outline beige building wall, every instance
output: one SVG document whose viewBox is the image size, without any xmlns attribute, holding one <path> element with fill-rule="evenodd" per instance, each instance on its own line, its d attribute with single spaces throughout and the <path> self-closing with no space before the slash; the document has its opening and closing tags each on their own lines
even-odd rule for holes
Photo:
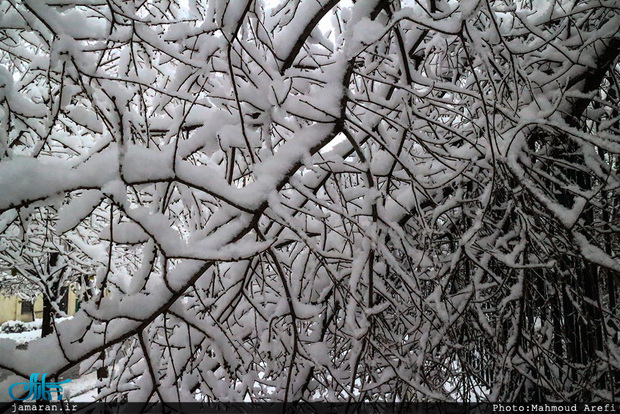
<svg viewBox="0 0 620 414">
<path fill-rule="evenodd" d="M 9 297 L 0 295 L 0 324 L 10 320 L 16 320 L 17 315 L 21 314 L 21 304 L 17 296 L 13 296 Z"/>
<path fill-rule="evenodd" d="M 32 312 L 22 313 L 22 300 L 16 296 L 6 296 L 0 295 L 0 325 L 11 320 L 18 320 L 24 322 L 32 322 Z M 76 294 L 71 290 L 69 290 L 68 299 L 67 314 L 71 315 L 75 314 L 76 308 Z M 42 318 L 43 312 L 43 303 L 42 296 L 39 296 L 35 302 L 33 308 L 35 316 L 38 319 Z"/>
</svg>

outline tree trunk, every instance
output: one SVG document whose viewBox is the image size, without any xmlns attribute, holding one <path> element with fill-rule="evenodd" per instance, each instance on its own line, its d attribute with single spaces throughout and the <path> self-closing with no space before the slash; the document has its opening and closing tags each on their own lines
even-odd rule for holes
<svg viewBox="0 0 620 414">
<path fill-rule="evenodd" d="M 51 301 L 44 294 L 43 299 L 43 313 L 42 328 L 42 332 L 41 337 L 44 337 L 52 333 L 53 333 L 52 319 L 54 315 L 54 310 L 52 306 Z"/>
</svg>

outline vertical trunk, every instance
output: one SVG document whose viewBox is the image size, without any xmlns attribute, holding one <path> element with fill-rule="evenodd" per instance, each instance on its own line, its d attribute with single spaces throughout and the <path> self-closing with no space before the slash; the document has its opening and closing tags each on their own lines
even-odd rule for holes
<svg viewBox="0 0 620 414">
<path fill-rule="evenodd" d="M 562 292 L 556 276 L 554 281 L 553 292 L 551 295 L 551 308 L 550 315 L 553 325 L 553 344 L 554 352 L 553 363 L 558 367 L 563 364 L 563 355 L 565 355 L 564 348 L 564 342 L 562 332 L 562 327 L 563 313 L 562 304 L 563 292 Z M 558 370 L 557 372 L 559 376 L 558 381 L 563 382 L 564 381 L 563 370 Z"/>
<path fill-rule="evenodd" d="M 51 301 L 44 294 L 43 299 L 43 313 L 42 328 L 42 332 L 41 336 L 44 337 L 52 333 L 53 333 L 52 319 L 54 314 L 54 310 L 52 306 Z"/>
<path fill-rule="evenodd" d="M 44 292 L 43 297 L 43 309 L 42 332 L 42 338 L 52 333 L 53 333 L 53 320 L 55 316 L 55 311 L 52 305 L 52 298 L 56 298 L 59 291 L 60 278 L 52 282 L 49 292 L 50 298 Z M 57 265 L 59 257 L 59 252 L 51 252 L 49 258 L 47 269 L 48 275 L 50 274 L 53 268 Z"/>
</svg>

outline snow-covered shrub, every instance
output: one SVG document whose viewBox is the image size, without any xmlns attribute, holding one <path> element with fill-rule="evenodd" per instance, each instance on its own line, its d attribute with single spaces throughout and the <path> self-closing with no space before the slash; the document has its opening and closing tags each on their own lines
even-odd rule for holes
<svg viewBox="0 0 620 414">
<path fill-rule="evenodd" d="M 0 333 L 8 334 L 15 333 L 20 333 L 25 332 L 31 330 L 27 325 L 20 321 L 8 321 L 6 322 L 0 326 Z"/>
</svg>

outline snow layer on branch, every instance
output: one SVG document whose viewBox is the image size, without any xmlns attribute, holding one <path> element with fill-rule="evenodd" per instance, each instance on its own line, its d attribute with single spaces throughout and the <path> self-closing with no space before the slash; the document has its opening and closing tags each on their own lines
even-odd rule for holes
<svg viewBox="0 0 620 414">
<path fill-rule="evenodd" d="M 49 159 L 35 159 L 23 157 L 7 161 L 3 161 L 0 165 L 0 193 L 2 197 L 0 201 L 0 211 L 17 206 L 75 189 L 84 188 L 98 188 L 115 175 L 115 170 L 108 168 L 114 164 L 110 151 L 102 154 L 96 154 L 87 162 L 75 168 L 70 168 L 64 161 Z"/>
<path fill-rule="evenodd" d="M 70 200 L 70 202 L 62 207 L 58 213 L 58 221 L 56 225 L 56 231 L 63 233 L 74 228 L 96 208 L 101 202 L 103 195 L 99 190 L 86 190 Z"/>
</svg>

